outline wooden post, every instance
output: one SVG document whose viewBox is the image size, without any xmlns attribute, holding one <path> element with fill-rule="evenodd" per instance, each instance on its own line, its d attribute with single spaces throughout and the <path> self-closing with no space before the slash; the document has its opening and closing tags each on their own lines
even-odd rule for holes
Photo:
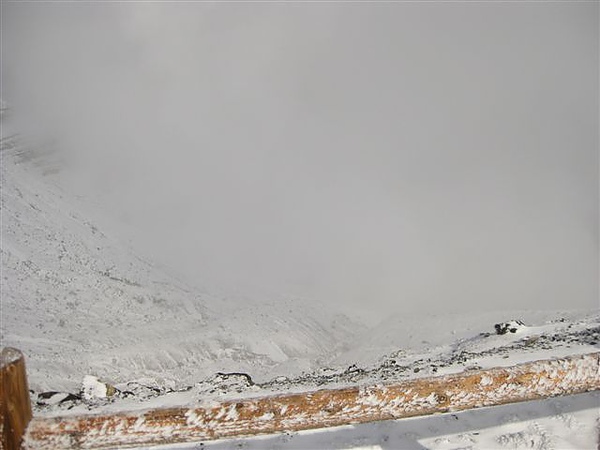
<svg viewBox="0 0 600 450">
<path fill-rule="evenodd" d="M 32 418 L 32 413 L 23 355 L 19 350 L 12 348 L 4 348 L 0 354 L 0 430 L 1 434 L 0 443 L 0 449 L 11 450 L 20 449 L 23 436 L 27 426 Z"/>
<path fill-rule="evenodd" d="M 121 448 L 160 445 L 311 429 L 432 414 L 438 412 L 455 411 L 585 392 L 600 389 L 600 352 L 557 359 L 531 362 L 511 367 L 502 367 L 435 377 L 399 381 L 394 383 L 362 386 L 223 401 L 177 408 L 168 408 L 108 415 L 104 414 L 33 419 L 28 427 L 23 448 L 37 450 Z"/>
</svg>

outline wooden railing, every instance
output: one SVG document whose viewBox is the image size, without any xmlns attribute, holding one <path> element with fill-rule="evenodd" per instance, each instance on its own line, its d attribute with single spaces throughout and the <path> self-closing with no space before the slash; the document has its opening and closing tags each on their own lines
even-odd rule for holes
<svg viewBox="0 0 600 450">
<path fill-rule="evenodd" d="M 28 424 L 32 417 L 32 413 L 26 374 L 24 358 L 20 351 L 12 348 L 4 348 L 0 354 L 0 425 L 1 437 L 0 442 L 1 448 L 11 450 L 20 448 L 22 437 Z"/>
<path fill-rule="evenodd" d="M 31 413 L 25 406 L 16 408 L 10 420 L 12 428 L 4 426 L 2 442 L 10 450 L 18 448 L 47 449 L 119 448 L 201 441 L 319 428 L 424 415 L 435 413 L 462 410 L 585 392 L 600 389 L 600 352 L 555 359 L 536 361 L 514 366 L 473 371 L 436 377 L 416 379 L 388 384 L 322 390 L 304 393 L 277 395 L 211 403 L 207 406 L 197 406 L 157 409 L 108 415 L 88 415 L 45 418 L 39 417 L 33 418 L 25 429 Z M 27 392 L 24 372 L 17 376 L 19 388 L 2 389 L 2 405 L 21 404 L 22 399 L 14 402 L 6 397 L 15 395 L 20 398 Z M 12 366 L 24 368 L 22 363 Z"/>
</svg>

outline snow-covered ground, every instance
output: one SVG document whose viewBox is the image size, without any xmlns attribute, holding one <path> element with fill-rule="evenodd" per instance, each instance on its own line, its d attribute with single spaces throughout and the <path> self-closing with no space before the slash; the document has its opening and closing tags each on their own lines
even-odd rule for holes
<svg viewBox="0 0 600 450">
<path fill-rule="evenodd" d="M 82 212 L 91 209 L 85 200 L 64 191 L 46 170 L 48 163 L 43 149 L 38 153 L 22 146 L 9 136 L 2 140 L 2 344 L 19 347 L 27 354 L 31 385 L 34 390 L 70 390 L 78 388 L 84 374 L 95 374 L 116 383 L 141 376 L 153 378 L 162 385 L 190 384 L 217 371 L 253 371 L 259 376 L 270 376 L 275 366 L 305 369 L 312 368 L 317 360 L 337 351 L 340 346 L 358 336 L 364 327 L 344 316 L 285 297 L 251 297 L 235 292 L 225 296 L 186 285 L 132 251 L 127 245 L 96 225 Z"/>
<path fill-rule="evenodd" d="M 59 181 L 60 164 L 51 146 L 22 139 L 3 121 L 1 178 L 2 238 L 1 252 L 2 284 L 1 345 L 19 347 L 25 354 L 36 415 L 49 415 L 137 409 L 169 405 L 187 405 L 213 398 L 224 399 L 381 382 L 462 371 L 469 368 L 513 365 L 524 361 L 597 351 L 600 346 L 600 316 L 598 311 L 506 311 L 432 316 L 392 316 L 373 327 L 354 315 L 344 315 L 308 301 L 271 293 L 260 296 L 193 286 L 170 274 L 167 270 L 137 254 L 115 231 L 95 220 L 93 203 L 66 190 Z M 434 449 L 483 448 L 597 448 L 600 399 L 596 392 L 581 395 L 459 413 L 233 441 L 189 444 L 186 448 L 426 448 Z M 111 386 L 104 389 L 93 377 Z M 81 393 L 84 377 L 88 391 Z M 507 322 L 506 330 L 494 325 Z"/>
</svg>

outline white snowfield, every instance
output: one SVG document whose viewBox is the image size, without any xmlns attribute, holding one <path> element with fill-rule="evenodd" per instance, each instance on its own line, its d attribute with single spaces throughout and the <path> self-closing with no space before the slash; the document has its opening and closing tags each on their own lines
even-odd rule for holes
<svg viewBox="0 0 600 450">
<path fill-rule="evenodd" d="M 482 368 L 513 365 L 521 362 L 597 351 L 600 347 L 600 316 L 598 311 L 511 311 L 431 316 L 392 316 L 372 329 L 357 319 L 296 299 L 283 296 L 261 298 L 192 287 L 136 254 L 112 232 L 95 220 L 94 206 L 61 187 L 52 154 L 26 144 L 4 126 L 2 139 L 1 190 L 2 346 L 18 347 L 25 355 L 36 415 L 74 414 L 117 411 L 179 405 L 284 392 L 299 392 L 323 388 L 375 383 Z M 596 392 L 572 396 L 465 412 L 239 440 L 193 443 L 170 448 L 269 448 L 478 449 L 483 448 L 598 449 L 600 398 Z M 505 334 L 499 334 L 493 325 L 505 323 Z"/>
</svg>

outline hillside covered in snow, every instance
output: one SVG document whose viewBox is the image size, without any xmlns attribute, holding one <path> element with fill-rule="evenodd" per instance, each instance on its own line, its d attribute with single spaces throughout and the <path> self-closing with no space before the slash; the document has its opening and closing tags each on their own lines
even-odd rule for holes
<svg viewBox="0 0 600 450">
<path fill-rule="evenodd" d="M 187 285 L 137 254 L 126 243 L 95 224 L 86 211 L 93 209 L 87 201 L 63 189 L 58 180 L 52 148 L 46 144 L 27 142 L 4 125 L 2 141 L 1 187 L 2 227 L 2 345 L 20 348 L 27 356 L 31 387 L 36 390 L 72 390 L 78 388 L 84 375 L 91 374 L 116 382 L 148 377 L 162 385 L 175 386 L 192 383 L 218 371 L 248 371 L 262 377 L 272 373 L 314 368 L 318 361 L 337 353 L 363 330 L 362 326 L 341 315 L 286 297 L 252 297 L 236 292 L 215 294 Z"/>
<path fill-rule="evenodd" d="M 303 2 L 9 2 L 0 4 L 1 39 L 0 148 L 0 345 L 20 349 L 25 356 L 34 416 L 57 424 L 65 416 L 131 411 L 136 415 L 147 409 L 232 402 L 289 394 L 306 393 L 321 422 L 323 407 L 310 392 L 333 388 L 362 390 L 397 383 L 405 386 L 436 381 L 539 360 L 586 359 L 593 379 L 600 345 L 600 241 L 599 138 L 600 3 L 596 2 Z M 359 448 L 452 450 L 490 448 L 575 449 L 598 448 L 600 396 L 587 385 L 576 394 L 513 405 L 310 432 L 286 433 L 268 437 L 190 444 L 187 448 Z M 513 384 L 519 390 L 530 381 L 490 383 L 479 380 L 493 395 Z M 435 392 L 423 397 L 428 404 L 453 395 Z M 394 394 L 393 402 L 406 406 L 406 397 Z M 458 398 L 472 386 L 456 385 Z M 571 378 L 552 369 L 553 375 L 568 383 Z M 68 439 L 60 425 L 58 440 Z M 566 394 L 562 389 L 539 396 Z M 379 415 L 382 403 L 371 405 Z"/>
<path fill-rule="evenodd" d="M 169 270 L 138 255 L 118 234 L 95 223 L 98 213 L 88 199 L 73 194 L 61 184 L 61 165 L 51 144 L 26 140 L 7 126 L 3 128 L 1 176 L 2 238 L 2 345 L 20 348 L 26 355 L 32 398 L 37 413 L 46 415 L 127 410 L 262 395 L 387 382 L 499 366 L 513 365 L 521 362 L 596 351 L 600 345 L 600 317 L 597 311 L 503 311 L 483 313 L 430 315 L 393 315 L 375 326 L 304 300 L 269 293 L 262 297 L 232 291 L 194 287 L 170 274 Z M 296 434 L 264 441 L 245 441 L 244 446 L 313 446 L 354 444 L 335 432 L 331 434 Z M 526 423 L 525 434 L 512 434 L 501 428 L 495 443 L 518 448 L 524 444 L 545 448 L 555 438 L 536 422 Z M 359 426 L 351 435 L 358 439 L 365 432 L 375 444 L 384 435 L 408 449 L 415 443 L 400 429 L 384 424 Z M 432 448 L 449 448 L 468 435 L 468 444 L 489 442 L 478 433 L 462 434 L 457 438 L 423 440 Z M 525 416 L 558 407 L 541 401 L 532 412 L 525 407 L 516 408 Z M 574 397 L 575 404 L 588 409 L 599 399 L 595 395 Z M 451 433 L 453 428 L 441 421 L 435 434 L 422 431 L 422 437 Z M 593 417 L 574 410 L 568 418 L 570 424 Z M 476 424 L 487 419 L 466 412 L 459 415 Z M 594 423 L 576 425 L 592 437 Z"/>
</svg>

